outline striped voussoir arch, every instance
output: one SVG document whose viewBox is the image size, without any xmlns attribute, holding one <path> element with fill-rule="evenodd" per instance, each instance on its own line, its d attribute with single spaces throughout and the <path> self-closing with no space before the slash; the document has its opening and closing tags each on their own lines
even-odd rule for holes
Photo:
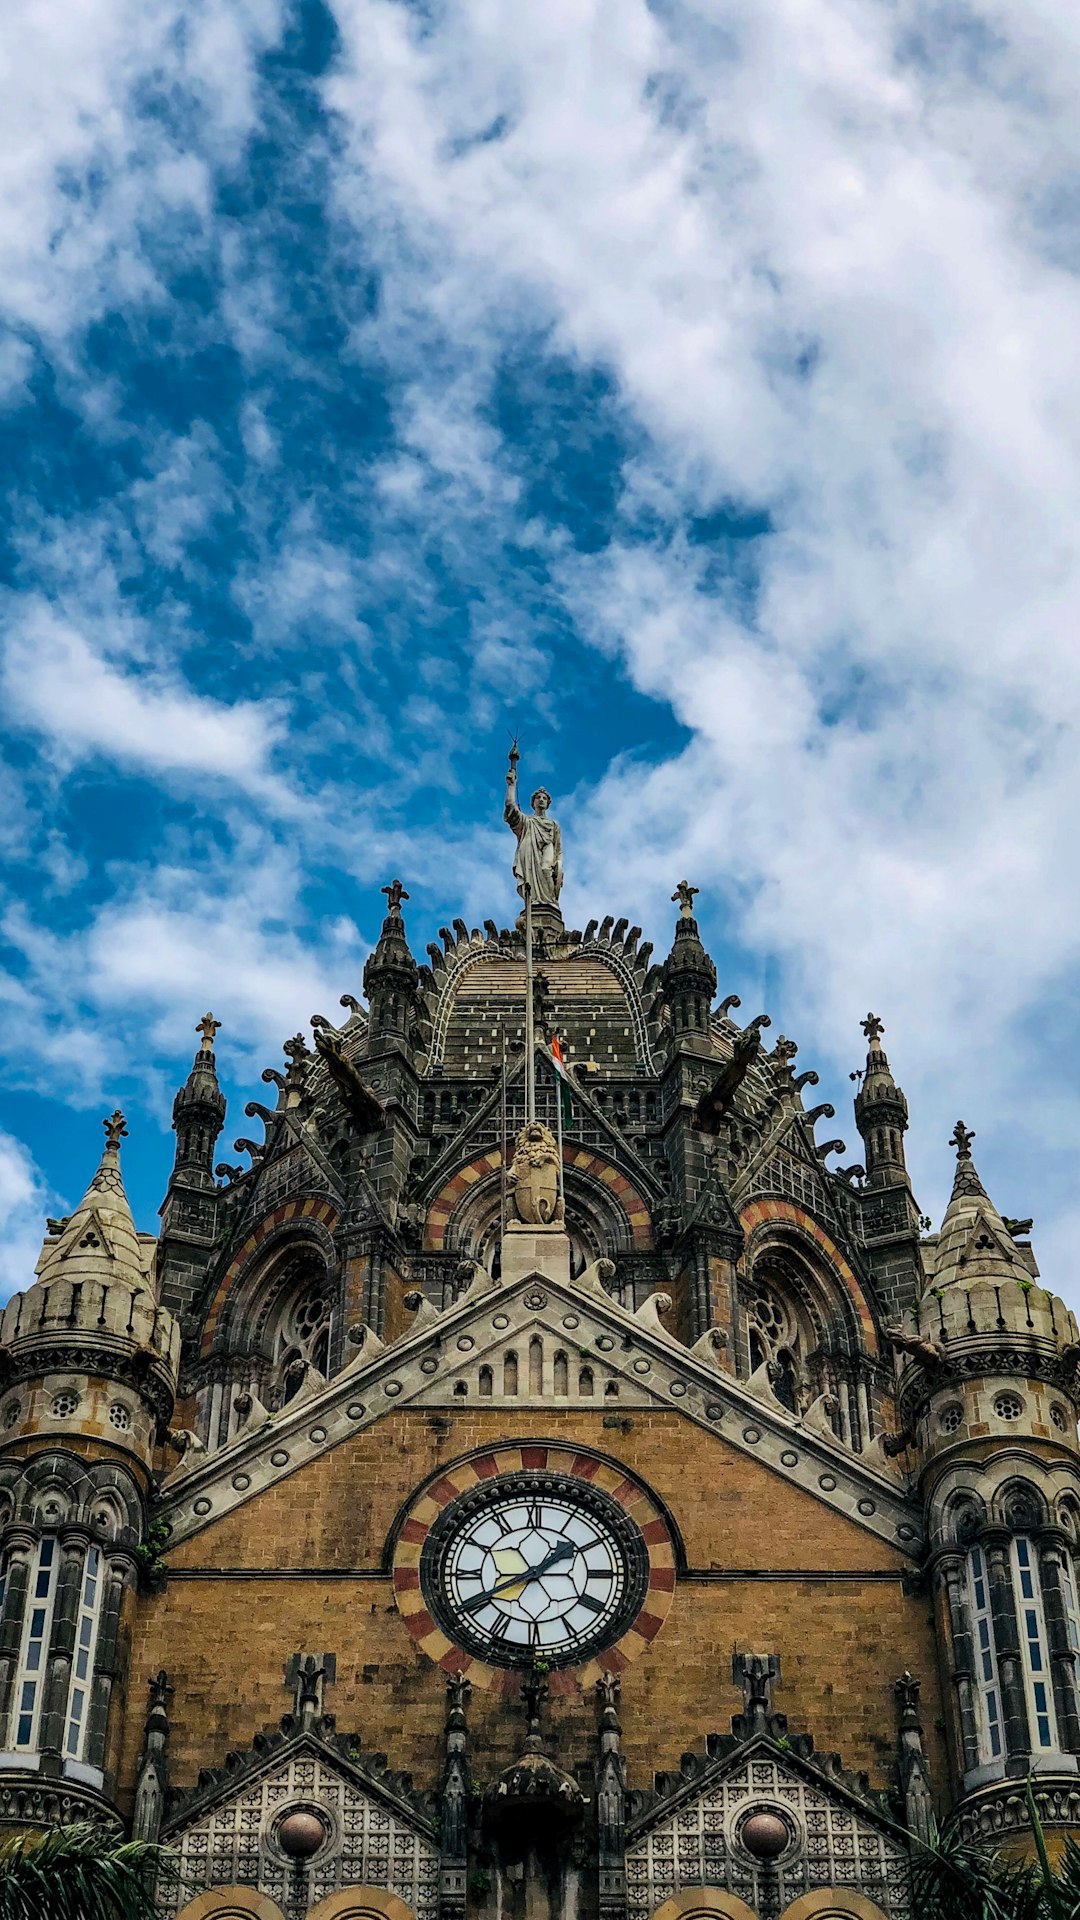
<svg viewBox="0 0 1080 1920">
<path fill-rule="evenodd" d="M 236 1278 L 264 1243 L 289 1223 L 310 1220 L 332 1230 L 338 1220 L 338 1208 L 324 1196 L 308 1195 L 284 1202 L 263 1218 L 248 1234 L 231 1258 L 218 1283 L 204 1326 L 201 1343 L 201 1352 L 206 1354 L 212 1346 L 214 1333 L 225 1302 Z"/>
</svg>

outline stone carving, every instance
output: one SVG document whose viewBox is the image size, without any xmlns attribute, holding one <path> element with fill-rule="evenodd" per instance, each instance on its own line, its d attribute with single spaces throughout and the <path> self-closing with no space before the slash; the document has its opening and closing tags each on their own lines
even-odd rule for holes
<svg viewBox="0 0 1080 1920">
<path fill-rule="evenodd" d="M 509 756 L 510 764 L 506 779 L 505 820 L 515 834 L 517 845 L 513 866 L 519 893 L 524 901 L 525 889 L 529 889 L 532 905 L 558 910 L 563 877 L 562 843 L 559 826 L 550 815 L 551 795 L 542 787 L 531 798 L 532 813 L 526 814 L 518 807 L 517 786 L 517 764 L 520 757 L 515 740 Z"/>
<path fill-rule="evenodd" d="M 159 1892 L 159 1910 L 166 1920 L 198 1892 L 209 1887 L 239 1885 L 255 1888 L 292 1913 L 293 1870 L 284 1852 L 264 1841 L 278 1807 L 296 1801 L 325 1815 L 335 1840 L 310 1871 L 304 1908 L 347 1886 L 370 1885 L 387 1888 L 406 1903 L 418 1920 L 435 1920 L 438 1895 L 439 1859 L 436 1845 L 381 1794 L 369 1792 L 311 1749 L 300 1748 L 276 1768 L 266 1767 L 253 1780 L 240 1782 L 234 1796 L 217 1802 L 189 1824 L 174 1828 L 165 1836 L 176 1853 L 181 1879 Z"/>
<path fill-rule="evenodd" d="M 646 1920 L 655 1908 L 681 1890 L 703 1886 L 722 1887 L 759 1911 L 760 1870 L 739 1842 L 740 1823 L 747 1808 L 755 1803 L 784 1811 L 799 1842 L 775 1871 L 774 1912 L 813 1888 L 835 1887 L 857 1891 L 876 1903 L 890 1920 L 910 1920 L 910 1869 L 907 1849 L 841 1793 L 797 1764 L 788 1765 L 762 1741 L 742 1764 L 719 1778 L 705 1779 L 698 1794 L 682 1790 L 669 1817 L 629 1835 L 626 1860 L 628 1920 Z"/>
<path fill-rule="evenodd" d="M 562 1227 L 564 1218 L 563 1203 L 559 1193 L 559 1160 L 556 1142 L 550 1130 L 541 1122 L 531 1121 L 523 1127 L 517 1139 L 508 1185 L 518 1221 L 529 1226 Z"/>
</svg>

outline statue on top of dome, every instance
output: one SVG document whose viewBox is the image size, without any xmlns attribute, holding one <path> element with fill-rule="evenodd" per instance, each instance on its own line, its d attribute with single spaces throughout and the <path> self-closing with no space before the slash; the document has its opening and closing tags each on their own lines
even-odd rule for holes
<svg viewBox="0 0 1080 1920">
<path fill-rule="evenodd" d="M 504 818 L 515 834 L 517 845 L 513 866 L 519 893 L 524 901 L 528 888 L 532 906 L 559 910 L 559 897 L 563 881 L 562 845 L 560 827 L 550 815 L 551 797 L 545 788 L 539 788 L 531 797 L 531 813 L 524 813 L 518 805 L 517 784 L 517 766 L 520 756 L 515 738 L 509 754 L 509 769 L 506 776 L 506 795 Z"/>
</svg>

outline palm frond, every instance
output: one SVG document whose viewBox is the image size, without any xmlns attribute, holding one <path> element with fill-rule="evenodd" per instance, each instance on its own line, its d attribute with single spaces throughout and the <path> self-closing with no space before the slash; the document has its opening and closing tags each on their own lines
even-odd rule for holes
<svg viewBox="0 0 1080 1920">
<path fill-rule="evenodd" d="M 163 1849 L 142 1840 L 124 1840 L 114 1833 L 89 1824 L 53 1828 L 38 1838 L 14 1835 L 0 1843 L 0 1920 L 156 1920 L 157 1909 L 152 1890 L 155 1873 L 170 1867 L 170 1857 Z"/>
</svg>

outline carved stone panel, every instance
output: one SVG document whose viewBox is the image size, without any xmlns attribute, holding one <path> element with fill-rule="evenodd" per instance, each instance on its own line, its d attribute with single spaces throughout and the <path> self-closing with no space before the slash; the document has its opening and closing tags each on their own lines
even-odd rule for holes
<svg viewBox="0 0 1080 1920">
<path fill-rule="evenodd" d="M 301 1913 L 327 1895 L 354 1885 L 384 1886 L 405 1902 L 419 1920 L 436 1920 L 439 1862 L 436 1848 L 407 1818 L 311 1754 L 299 1754 L 240 1788 L 234 1797 L 216 1804 L 184 1828 L 165 1837 L 177 1855 L 183 1884 L 163 1889 L 158 1899 L 162 1920 L 168 1920 L 198 1892 L 227 1884 L 250 1886 L 274 1899 L 288 1916 Z M 319 1813 L 329 1836 L 301 1876 L 275 1841 L 275 1827 L 283 1811 L 296 1805 Z"/>
<path fill-rule="evenodd" d="M 629 1920 L 644 1920 L 667 1899 L 684 1889 L 700 1886 L 722 1888 L 758 1909 L 760 1870 L 740 1841 L 740 1827 L 752 1808 L 778 1813 L 790 1831 L 790 1843 L 775 1865 L 774 1898 L 778 1911 L 806 1892 L 822 1887 L 853 1888 L 878 1904 L 890 1920 L 911 1920 L 909 1859 L 905 1849 L 869 1818 L 862 1818 L 847 1800 L 764 1755 L 722 1778 L 704 1782 L 701 1793 L 681 1802 L 667 1820 L 661 1818 L 628 1845 L 626 1864 Z"/>
</svg>

